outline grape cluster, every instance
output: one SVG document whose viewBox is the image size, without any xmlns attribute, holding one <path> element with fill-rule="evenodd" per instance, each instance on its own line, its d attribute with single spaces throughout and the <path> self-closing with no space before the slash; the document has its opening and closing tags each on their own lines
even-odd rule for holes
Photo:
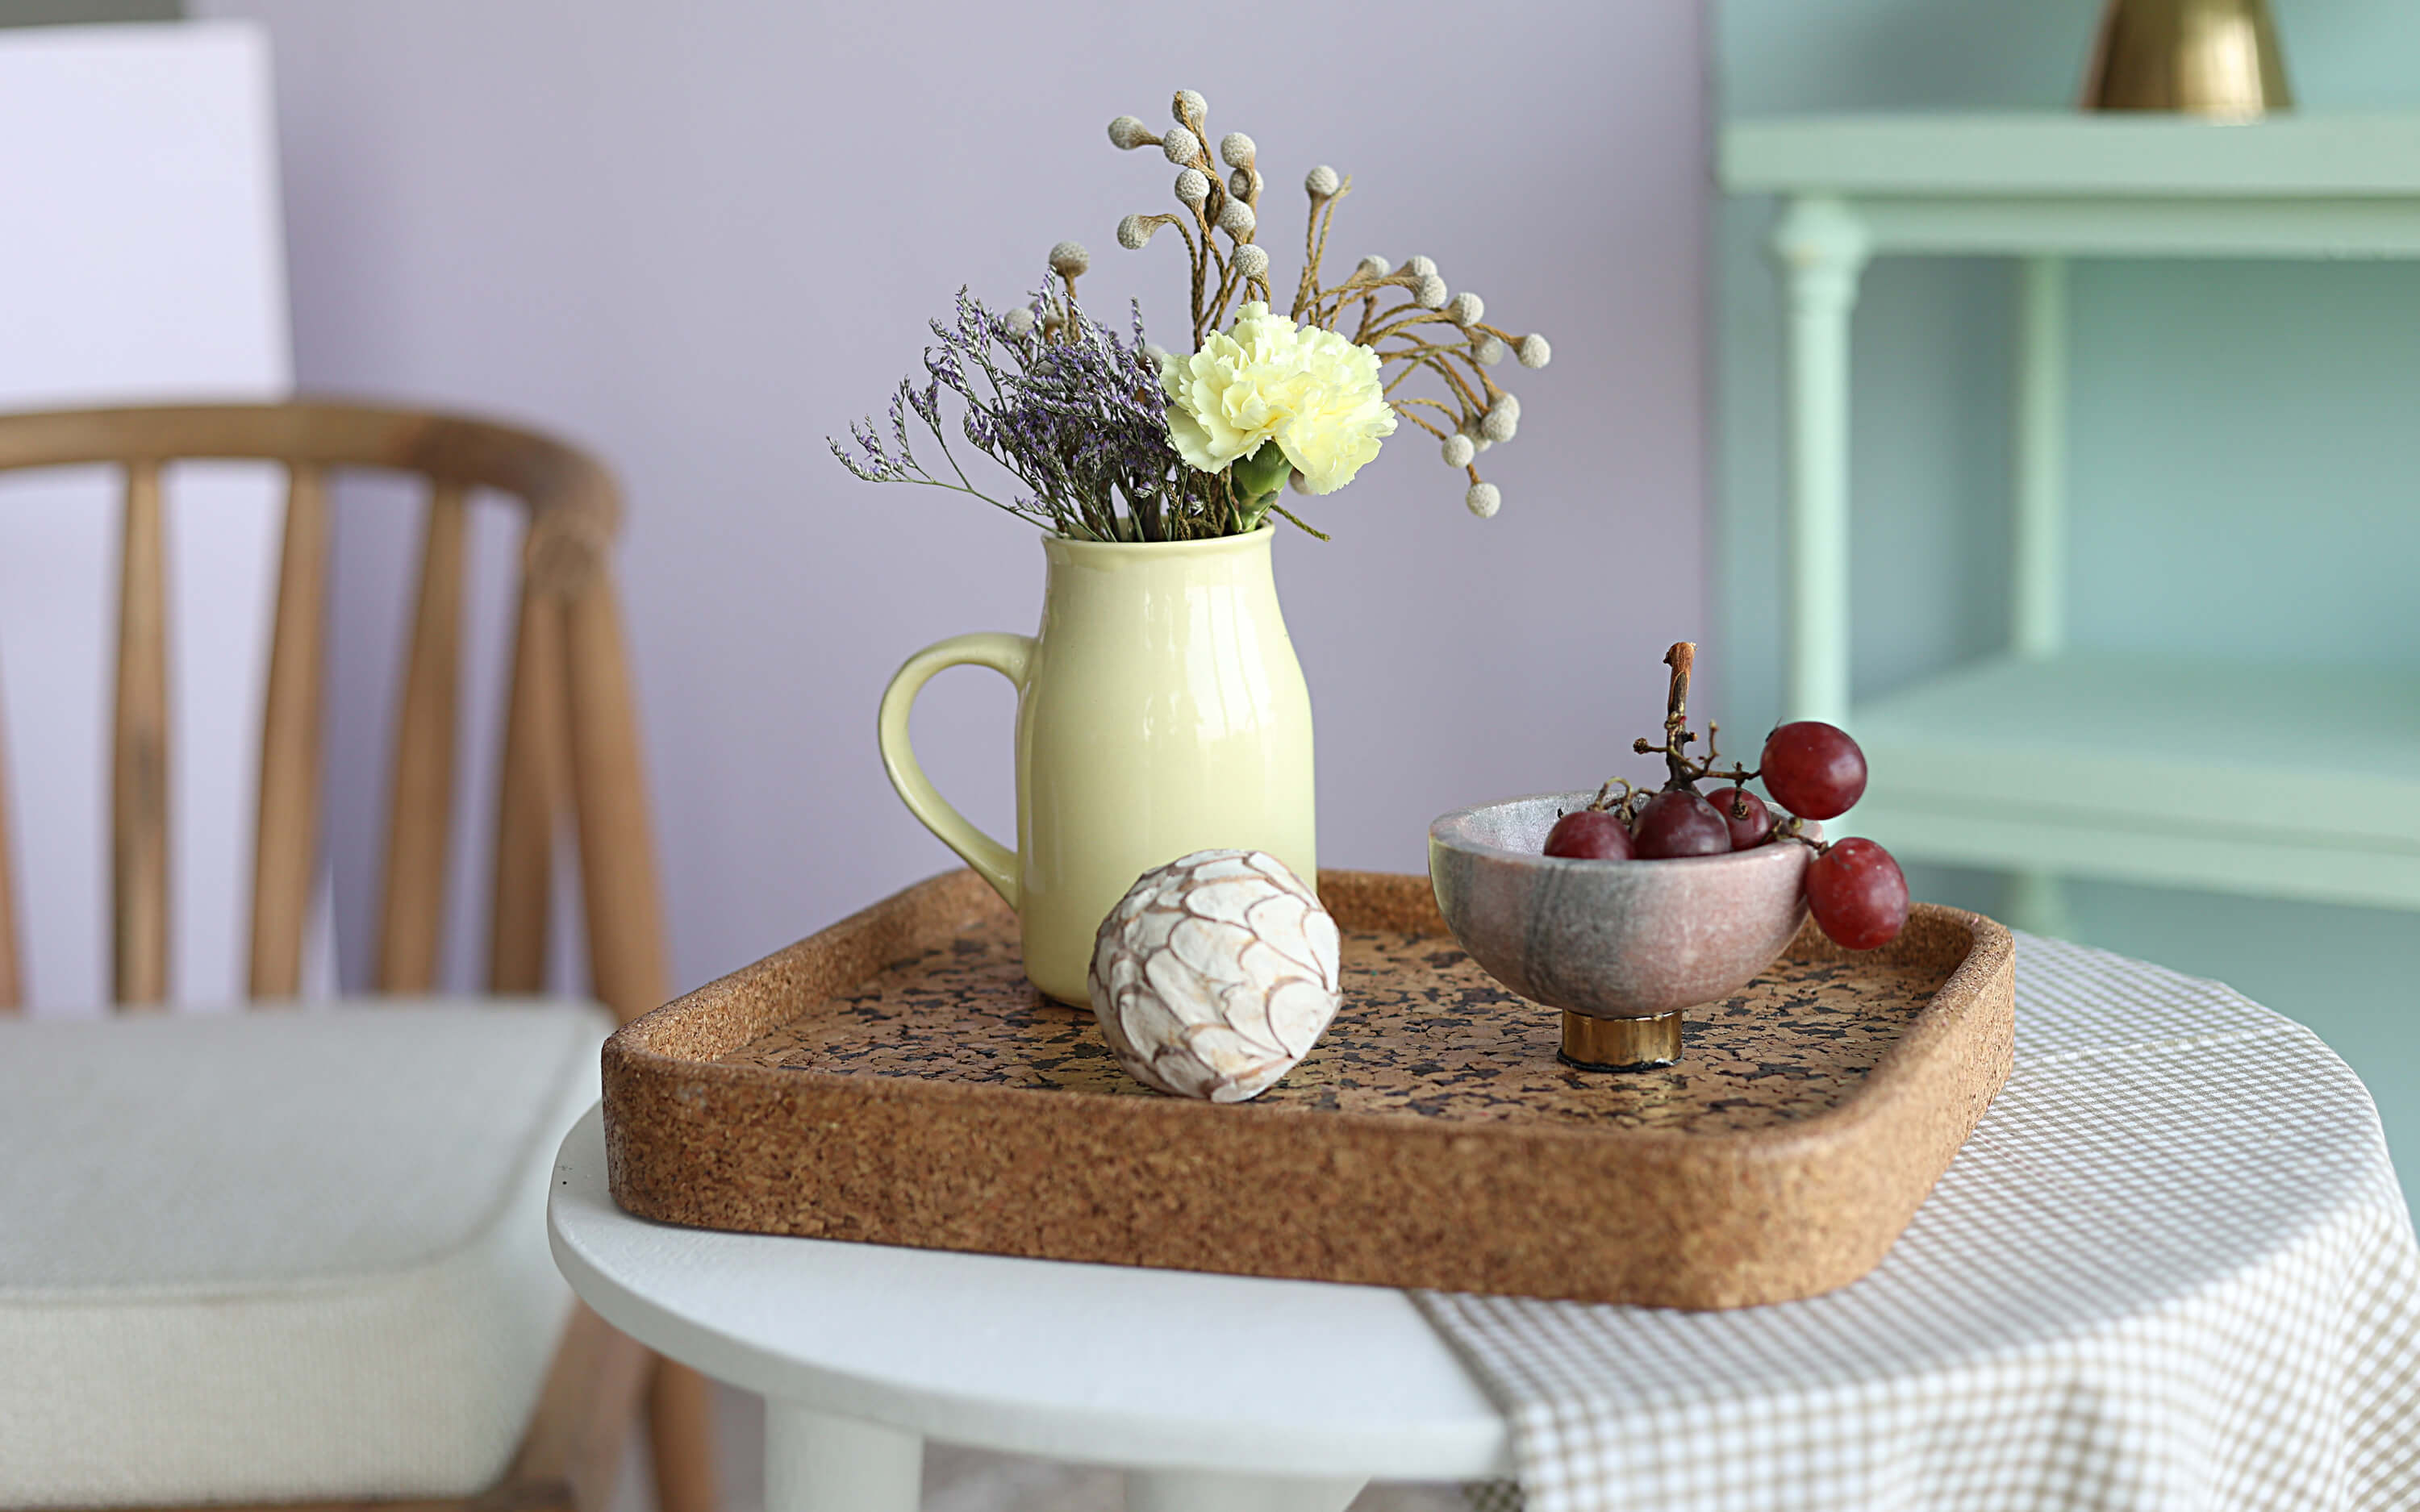
<svg viewBox="0 0 2420 1512">
<path fill-rule="evenodd" d="M 1648 792 L 1619 779 L 1607 782 L 1589 807 L 1562 816 L 1545 838 L 1544 854 L 1560 858 L 1627 861 L 1721 855 L 1773 843 L 1800 843 L 1816 850 L 1804 882 L 1810 913 L 1827 936 L 1847 949 L 1870 950 L 1897 937 L 1911 905 L 1903 873 L 1886 850 L 1868 839 L 1853 838 L 1826 843 L 1805 837 L 1802 820 L 1831 820 L 1853 807 L 1866 790 L 1868 772 L 1862 750 L 1849 734 L 1827 722 L 1806 720 L 1780 725 L 1766 737 L 1758 770 L 1715 770 L 1714 727 L 1710 725 L 1706 759 L 1699 763 L 1684 752 L 1697 736 L 1685 728 L 1685 697 L 1695 647 L 1683 641 L 1667 655 L 1674 672 L 1664 745 L 1637 741 L 1637 751 L 1664 755 L 1671 777 L 1662 790 Z M 1772 803 L 1744 785 L 1761 779 Z M 1711 799 L 1697 789 L 1701 780 L 1718 783 Z"/>
</svg>

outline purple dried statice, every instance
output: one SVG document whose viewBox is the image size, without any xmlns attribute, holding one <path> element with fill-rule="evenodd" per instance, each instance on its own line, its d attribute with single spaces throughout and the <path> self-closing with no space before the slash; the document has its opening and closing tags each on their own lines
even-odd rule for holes
<svg viewBox="0 0 2420 1512">
<path fill-rule="evenodd" d="M 1129 342 L 1086 316 L 1072 297 L 1072 277 L 1063 297 L 1045 289 L 1030 309 L 996 313 L 961 289 L 954 321 L 931 323 L 938 345 L 924 349 L 924 384 L 904 379 L 890 404 L 888 440 L 868 420 L 851 424 L 856 454 L 832 440 L 833 455 L 855 475 L 866 481 L 912 483 L 966 492 L 1045 528 L 1078 540 L 1171 540 L 1213 532 L 1187 508 L 1187 482 L 1169 440 L 1157 363 L 1146 351 L 1139 309 Z M 1008 471 L 1026 490 L 1006 502 L 974 486 L 951 450 L 943 395 L 954 395 L 965 412 L 956 426 L 967 441 Z M 933 435 L 949 476 L 935 475 L 912 452 L 905 417 L 911 411 Z"/>
</svg>

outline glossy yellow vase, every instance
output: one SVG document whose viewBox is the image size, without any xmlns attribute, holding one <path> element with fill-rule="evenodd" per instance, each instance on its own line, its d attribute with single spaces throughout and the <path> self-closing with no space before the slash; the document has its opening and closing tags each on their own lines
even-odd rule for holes
<svg viewBox="0 0 2420 1512">
<path fill-rule="evenodd" d="M 1048 579 L 1037 635 L 973 634 L 940 641 L 911 657 L 892 679 L 881 702 L 878 738 L 888 776 L 913 813 L 993 886 L 1019 915 L 1028 976 L 1046 995 L 1075 1005 L 1087 1002 L 1087 970 L 1099 923 L 1142 873 L 1198 849 L 1226 847 L 1269 851 L 1309 882 L 1315 879 L 1312 723 L 1308 692 L 1280 609 L 1271 568 L 1272 532 L 1176 544 L 1103 544 L 1043 537 Z M 1018 687 L 1016 849 L 985 836 L 941 797 L 919 767 L 908 739 L 909 710 L 920 687 L 939 670 L 963 663 L 992 667 Z"/>
</svg>

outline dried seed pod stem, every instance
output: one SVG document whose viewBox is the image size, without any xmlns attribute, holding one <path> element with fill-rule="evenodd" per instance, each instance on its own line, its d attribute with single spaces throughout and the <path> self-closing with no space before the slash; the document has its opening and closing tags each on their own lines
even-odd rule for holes
<svg viewBox="0 0 2420 1512">
<path fill-rule="evenodd" d="M 1403 318 L 1382 326 L 1369 334 L 1362 344 L 1372 345 L 1420 325 L 1453 324 L 1450 312 L 1412 305 L 1411 312 Z"/>
<path fill-rule="evenodd" d="M 1456 410 L 1440 401 L 1421 396 L 1412 396 L 1389 401 L 1399 417 L 1442 440 L 1451 434 L 1451 426 L 1441 426 L 1414 411 L 1419 408 L 1429 408 L 1448 416 L 1458 418 Z"/>
<path fill-rule="evenodd" d="M 1385 385 L 1390 397 L 1394 389 L 1425 369 L 1439 375 L 1469 409 L 1483 413 L 1488 406 L 1478 398 L 1437 348 L 1425 347 L 1398 358 L 1405 366 Z"/>
<path fill-rule="evenodd" d="M 1400 320 L 1419 321 L 1435 314 L 1412 301 L 1393 305 L 1381 312 L 1376 309 L 1376 302 L 1373 297 L 1367 303 L 1356 340 L 1365 345 L 1378 338 L 1379 333 Z M 1412 274 L 1396 274 L 1379 282 L 1385 285 L 1400 286 L 1407 280 L 1417 283 Z"/>
</svg>

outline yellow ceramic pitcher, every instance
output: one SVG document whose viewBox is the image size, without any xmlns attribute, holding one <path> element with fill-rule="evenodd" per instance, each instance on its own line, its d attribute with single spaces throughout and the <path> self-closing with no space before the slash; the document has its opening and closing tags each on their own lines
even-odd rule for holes
<svg viewBox="0 0 2420 1512">
<path fill-rule="evenodd" d="M 1071 1004 L 1087 1002 L 1087 971 L 1098 924 L 1142 873 L 1198 849 L 1226 847 L 1269 851 L 1308 881 L 1315 879 L 1312 727 L 1308 692 L 1280 612 L 1271 570 L 1271 529 L 1246 535 L 1179 543 L 1104 544 L 1044 535 L 1047 582 L 1038 635 L 972 634 L 941 641 L 910 657 L 888 686 L 878 715 L 881 753 L 892 784 L 914 814 L 996 888 L 1020 917 L 1028 976 L 1045 995 Z M 921 687 L 939 671 L 963 663 L 992 667 L 1017 687 L 1017 847 L 1013 851 L 983 833 L 939 795 L 916 763 L 908 736 L 909 709 Z"/>
</svg>

